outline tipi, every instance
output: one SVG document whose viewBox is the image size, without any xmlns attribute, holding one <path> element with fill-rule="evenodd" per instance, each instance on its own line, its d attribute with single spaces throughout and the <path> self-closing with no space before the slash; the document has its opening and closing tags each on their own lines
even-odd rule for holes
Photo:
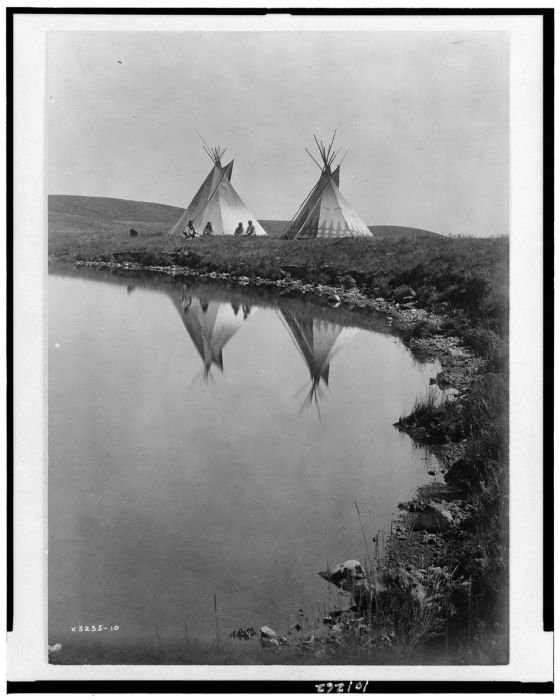
<svg viewBox="0 0 560 700">
<path fill-rule="evenodd" d="M 250 307 L 244 306 L 241 311 L 226 303 L 193 296 L 183 292 L 180 298 L 174 296 L 173 301 L 190 336 L 204 364 L 204 380 L 208 379 L 212 366 L 216 365 L 223 373 L 223 361 L 222 352 L 224 347 L 227 343 L 239 329 L 252 312 Z"/>
<path fill-rule="evenodd" d="M 332 148 L 336 131 L 328 147 L 314 137 L 322 162 L 321 166 L 306 148 L 307 152 L 321 170 L 321 175 L 317 183 L 298 210 L 284 233 L 284 238 L 292 239 L 301 238 L 329 238 L 359 236 L 364 237 L 372 237 L 373 235 L 365 223 L 342 194 L 339 189 L 340 163 L 333 171 L 331 168 L 338 153 Z"/>
<path fill-rule="evenodd" d="M 317 401 L 322 397 L 321 382 L 328 387 L 329 380 L 330 362 L 343 345 L 358 333 L 358 329 L 346 327 L 316 318 L 299 316 L 282 310 L 280 313 L 294 343 L 300 352 L 308 367 L 311 379 L 311 388 L 307 396 L 307 402 Z"/>
<path fill-rule="evenodd" d="M 255 217 L 247 208 L 231 184 L 231 177 L 234 160 L 230 161 L 227 165 L 222 166 L 221 161 L 226 149 L 219 146 L 211 148 L 204 143 L 203 147 L 213 162 L 213 167 L 186 210 L 170 231 L 169 235 L 180 235 L 191 219 L 196 231 L 202 232 L 207 222 L 211 222 L 214 235 L 232 235 L 240 221 L 246 229 L 249 219 L 254 224 L 256 236 L 263 236 L 267 234 Z"/>
</svg>

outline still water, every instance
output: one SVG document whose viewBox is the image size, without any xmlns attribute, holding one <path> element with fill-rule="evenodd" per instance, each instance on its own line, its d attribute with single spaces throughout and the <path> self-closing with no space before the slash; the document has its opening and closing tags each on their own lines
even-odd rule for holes
<svg viewBox="0 0 560 700">
<path fill-rule="evenodd" d="M 186 634 L 204 640 L 216 636 L 215 595 L 220 633 L 226 637 L 234 628 L 268 624 L 284 635 L 302 608 L 311 619 L 334 602 L 334 593 L 316 572 L 348 558 L 365 560 L 365 546 L 356 509 L 358 503 L 370 554 L 374 552 L 372 537 L 380 530 L 387 532 L 398 502 L 413 494 L 416 486 L 426 480 L 429 458 L 391 425 L 426 392 L 435 365 L 417 363 L 407 349 L 379 323 L 379 332 L 338 323 L 335 312 L 300 303 L 263 304 L 239 292 L 128 280 L 109 283 L 84 278 L 49 275 L 49 642 L 71 641 L 75 625 L 118 626 L 119 644 L 154 638 L 156 628 L 163 644 Z"/>
</svg>

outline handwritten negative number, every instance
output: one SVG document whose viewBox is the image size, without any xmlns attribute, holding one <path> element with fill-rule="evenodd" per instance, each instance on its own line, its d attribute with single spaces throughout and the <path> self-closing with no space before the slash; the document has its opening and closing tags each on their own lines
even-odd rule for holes
<svg viewBox="0 0 560 700">
<path fill-rule="evenodd" d="M 330 693 L 334 692 L 338 693 L 351 692 L 365 692 L 369 681 L 361 682 L 347 681 L 349 682 L 338 682 L 336 683 L 330 682 L 315 684 L 316 692 L 321 693 Z"/>
</svg>

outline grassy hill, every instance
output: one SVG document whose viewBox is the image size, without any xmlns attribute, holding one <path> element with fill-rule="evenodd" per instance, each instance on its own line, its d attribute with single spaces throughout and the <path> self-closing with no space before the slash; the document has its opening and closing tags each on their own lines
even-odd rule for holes
<svg viewBox="0 0 560 700">
<path fill-rule="evenodd" d="M 367 226 L 376 237 L 387 239 L 404 239 L 420 237 L 442 237 L 442 235 L 428 230 L 420 229 L 416 228 L 391 225 L 380 225 L 376 226 Z"/>
<path fill-rule="evenodd" d="M 178 220 L 184 210 L 170 205 L 112 198 L 65 195 L 49 195 L 48 201 L 49 217 L 49 232 L 50 236 L 87 233 L 109 233 L 115 235 L 126 233 L 131 226 L 143 233 L 150 234 L 165 233 Z M 432 237 L 441 235 L 433 232 L 415 228 L 395 226 L 369 226 L 372 233 L 379 238 L 399 238 Z M 290 222 L 281 220 L 260 220 L 261 225 L 271 237 L 278 238 Z"/>
<path fill-rule="evenodd" d="M 49 205 L 49 214 L 52 213 L 75 216 L 97 220 L 110 220 L 118 222 L 127 222 L 131 221 L 144 222 L 168 222 L 172 225 L 184 211 L 177 207 L 155 203 L 112 198 L 65 195 L 49 195 L 48 201 Z"/>
</svg>

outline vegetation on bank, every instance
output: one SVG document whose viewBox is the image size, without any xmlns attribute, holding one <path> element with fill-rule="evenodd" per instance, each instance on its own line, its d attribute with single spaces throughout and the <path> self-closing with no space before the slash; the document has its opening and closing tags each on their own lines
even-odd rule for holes
<svg viewBox="0 0 560 700">
<path fill-rule="evenodd" d="M 52 234 L 49 238 L 49 253 L 54 259 L 70 261 L 128 261 L 148 266 L 183 266 L 206 272 L 218 271 L 240 276 L 280 279 L 287 274 L 306 282 L 351 288 L 355 287 L 369 295 L 404 299 L 407 288 L 414 289 L 417 304 L 425 308 L 447 308 L 455 312 L 464 311 L 469 325 L 479 326 L 503 333 L 507 306 L 508 238 L 465 238 L 421 237 L 405 239 L 336 239 L 289 241 L 278 239 L 236 239 L 232 237 L 220 237 L 181 242 L 161 234 L 136 238 L 108 235 L 101 232 L 86 234 Z M 463 318 L 453 316 L 453 322 L 463 325 Z"/>
<path fill-rule="evenodd" d="M 431 398 L 416 405 L 411 414 L 399 420 L 399 426 L 424 444 L 437 445 L 449 450 L 445 480 L 467 502 L 468 516 L 456 531 L 449 533 L 439 557 L 454 573 L 454 580 L 470 581 L 472 585 L 468 611 L 463 607 L 454 623 L 456 639 L 470 639 L 467 651 L 471 659 L 477 657 L 476 663 L 506 663 L 508 643 L 508 525 L 509 521 L 508 426 L 508 394 L 505 366 L 488 368 L 486 363 L 463 398 L 439 403 Z"/>
<path fill-rule="evenodd" d="M 94 234 L 72 239 L 52 236 L 49 249 L 52 259 L 71 261 L 132 262 L 148 266 L 182 266 L 201 272 L 227 272 L 233 277 L 280 279 L 288 277 L 310 283 L 357 290 L 372 299 L 382 297 L 405 309 L 421 308 L 437 314 L 437 320 L 423 318 L 400 329 L 409 345 L 439 337 L 456 338 L 480 359 L 478 372 L 457 398 L 440 403 L 433 396 L 415 406 L 411 414 L 399 420 L 399 426 L 420 443 L 435 446 L 447 465 L 446 481 L 466 506 L 461 524 L 441 537 L 437 566 L 421 572 L 424 597 L 418 598 L 418 586 L 399 584 L 388 597 L 365 612 L 335 623 L 338 627 L 337 642 L 324 647 L 325 659 L 347 663 L 425 663 L 429 661 L 485 664 L 507 663 L 508 547 L 508 238 L 469 239 L 421 238 L 402 240 L 373 240 L 343 239 L 307 241 L 212 239 L 183 243 L 154 236 L 142 241 Z"/>
</svg>

